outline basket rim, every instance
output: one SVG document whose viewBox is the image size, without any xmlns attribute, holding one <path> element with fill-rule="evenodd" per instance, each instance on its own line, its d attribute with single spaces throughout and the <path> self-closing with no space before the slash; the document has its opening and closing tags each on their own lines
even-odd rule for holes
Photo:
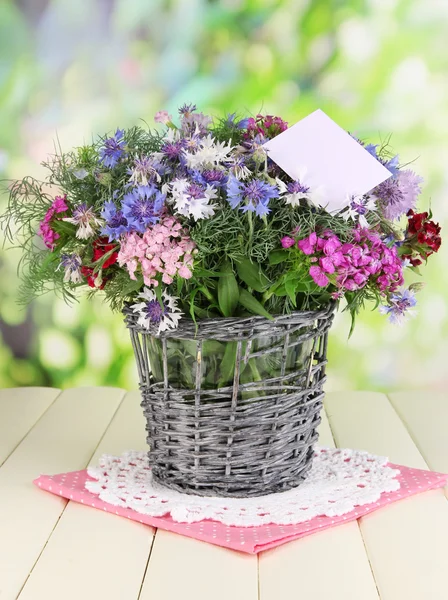
<svg viewBox="0 0 448 600">
<path fill-rule="evenodd" d="M 330 300 L 322 309 L 305 311 L 300 310 L 280 315 L 274 315 L 271 320 L 263 316 L 253 315 L 242 317 L 219 317 L 194 320 L 188 317 L 183 317 L 176 328 L 156 333 L 137 324 L 138 315 L 131 310 L 131 303 L 126 303 L 122 311 L 127 326 L 140 333 L 159 338 L 179 338 L 187 336 L 195 338 L 202 337 L 209 337 L 212 329 L 219 328 L 219 329 L 238 330 L 263 329 L 266 333 L 275 332 L 279 326 L 283 327 L 288 324 L 299 325 L 311 325 L 317 320 L 326 320 L 333 317 L 338 304 L 336 300 Z"/>
</svg>

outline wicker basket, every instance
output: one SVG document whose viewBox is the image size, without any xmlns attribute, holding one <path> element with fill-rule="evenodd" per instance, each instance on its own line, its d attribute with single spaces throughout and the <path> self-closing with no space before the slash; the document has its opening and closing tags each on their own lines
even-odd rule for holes
<svg viewBox="0 0 448 600">
<path fill-rule="evenodd" d="M 260 317 L 210 319 L 201 321 L 196 325 L 190 320 L 182 319 L 179 328 L 154 336 L 137 325 L 137 318 L 128 307 L 124 311 L 126 324 L 129 329 L 138 367 L 143 408 L 147 421 L 147 439 L 154 480 L 172 489 L 191 494 L 243 497 L 255 496 L 287 490 L 300 484 L 305 478 L 311 466 L 323 399 L 328 331 L 334 315 L 335 305 L 331 304 L 321 311 L 296 312 L 270 320 Z"/>
</svg>

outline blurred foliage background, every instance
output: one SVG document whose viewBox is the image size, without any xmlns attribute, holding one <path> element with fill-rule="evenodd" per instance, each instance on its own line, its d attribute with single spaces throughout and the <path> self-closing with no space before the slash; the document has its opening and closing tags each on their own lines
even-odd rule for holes
<svg viewBox="0 0 448 600">
<path fill-rule="evenodd" d="M 393 133 L 391 143 L 403 163 L 416 160 L 415 169 L 427 179 L 421 208 L 431 205 L 438 220 L 447 221 L 448 153 L 448 54 L 447 50 L 448 4 L 445 0 L 81 0 L 0 0 L 0 173 L 3 178 L 45 177 L 40 163 L 52 150 L 57 137 L 64 150 L 89 140 L 92 135 L 131 125 L 142 119 L 151 124 L 154 113 L 162 108 L 174 113 L 181 102 L 194 102 L 205 112 L 261 111 L 280 115 L 292 124 L 319 106 L 350 132 L 375 142 Z M 17 251 L 2 251 L 0 255 L 0 386 L 31 385 L 115 385 L 132 388 L 138 384 L 130 343 L 120 315 L 114 315 L 100 302 L 82 301 L 72 308 L 50 295 L 37 300 L 26 310 L 17 307 Z M 390 326 L 378 312 L 365 312 L 359 319 L 353 336 L 348 342 L 349 316 L 340 313 L 331 334 L 328 389 L 358 389 L 389 390 L 414 387 L 443 387 L 448 381 L 446 362 L 448 351 L 446 294 L 448 290 L 447 250 L 444 246 L 425 271 L 426 288 L 419 295 L 419 315 L 402 328 Z M 6 203 L 0 198 L 0 213 Z"/>
</svg>

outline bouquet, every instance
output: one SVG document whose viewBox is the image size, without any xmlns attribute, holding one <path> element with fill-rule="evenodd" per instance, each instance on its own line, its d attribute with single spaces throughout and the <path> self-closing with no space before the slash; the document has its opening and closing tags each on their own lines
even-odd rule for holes
<svg viewBox="0 0 448 600">
<path fill-rule="evenodd" d="M 23 248 L 21 298 L 25 301 L 52 288 L 70 302 L 84 287 L 92 294 L 101 293 L 115 311 L 127 306 L 138 315 L 139 324 L 155 334 L 176 327 L 181 319 L 260 315 L 268 318 L 298 310 L 313 310 L 343 298 L 353 317 L 370 300 L 393 322 L 401 322 L 406 315 L 412 315 L 416 304 L 415 293 L 421 284 L 404 285 L 404 271 L 419 272 L 419 266 L 441 247 L 440 226 L 432 220 L 431 212 L 418 212 L 416 206 L 423 180 L 409 168 L 400 166 L 398 156 L 391 154 L 387 145 L 374 145 L 358 140 L 393 175 L 366 195 L 347 198 L 346 206 L 337 212 L 326 210 L 326 199 L 303 178 L 294 181 L 267 156 L 264 144 L 287 129 L 287 123 L 278 116 L 238 117 L 234 113 L 218 120 L 197 111 L 196 105 L 182 105 L 177 122 L 165 110 L 156 114 L 157 130 L 134 126 L 65 153 L 58 151 L 44 164 L 49 173 L 46 183 L 29 177 L 10 183 L 8 208 L 2 220 L 8 237 Z"/>
</svg>

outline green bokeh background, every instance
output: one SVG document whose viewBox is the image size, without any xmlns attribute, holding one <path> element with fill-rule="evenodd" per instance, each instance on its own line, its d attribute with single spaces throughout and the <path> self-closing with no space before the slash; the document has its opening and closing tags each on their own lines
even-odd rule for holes
<svg viewBox="0 0 448 600">
<path fill-rule="evenodd" d="M 363 138 L 384 139 L 392 132 L 392 145 L 400 154 L 402 162 L 415 161 L 415 169 L 426 178 L 422 207 L 430 203 L 441 224 L 447 220 L 448 154 L 448 2 L 437 0 L 164 0 L 0 0 L 0 171 L 4 177 L 45 176 L 39 164 L 52 150 L 57 136 L 64 150 L 90 140 L 92 135 L 135 124 L 140 118 L 150 123 L 156 110 L 166 109 L 173 113 L 181 103 L 194 101 L 205 112 L 260 111 L 279 114 L 292 124 L 319 106 L 344 127 Z M 27 311 L 17 307 L 17 251 L 0 252 L 0 386 L 31 385 L 117 385 L 132 389 L 138 384 L 130 344 L 120 315 L 114 315 L 98 300 L 69 307 L 51 295 L 38 299 Z M 426 286 L 419 296 L 419 315 L 402 328 L 390 326 L 380 314 L 367 311 L 360 317 L 354 334 L 348 342 L 349 317 L 340 313 L 331 334 L 328 390 L 354 389 L 443 388 L 447 381 L 447 252 L 444 246 L 425 271 Z"/>
</svg>

